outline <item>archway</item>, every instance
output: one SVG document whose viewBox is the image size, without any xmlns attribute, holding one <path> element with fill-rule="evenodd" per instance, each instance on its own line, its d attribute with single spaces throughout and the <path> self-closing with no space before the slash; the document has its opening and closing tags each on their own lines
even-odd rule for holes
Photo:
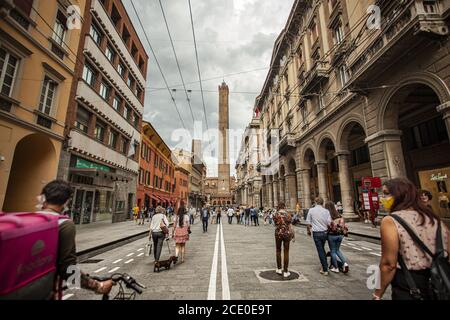
<svg viewBox="0 0 450 320">
<path fill-rule="evenodd" d="M 13 159 L 7 187 L 3 209 L 6 212 L 12 212 L 35 211 L 37 202 L 36 198 L 40 193 L 44 185 L 54 179 L 56 174 L 57 166 L 56 152 L 52 143 L 49 138 L 41 134 L 32 134 L 25 137 L 17 143 Z"/>
<path fill-rule="evenodd" d="M 331 138 L 326 137 L 319 143 L 318 156 L 318 166 L 322 168 L 318 168 L 319 180 L 320 178 L 321 170 L 326 180 L 323 182 L 325 190 L 321 192 L 327 196 L 324 198 L 336 202 L 341 201 L 341 191 L 339 179 L 339 175 L 338 160 L 336 154 L 336 149 L 335 144 Z M 320 182 L 319 184 L 319 190 L 320 188 Z"/>
<path fill-rule="evenodd" d="M 304 189 L 305 196 L 304 194 L 305 201 L 304 206 L 308 208 L 311 206 L 313 199 L 319 195 L 318 182 L 317 175 L 318 177 L 317 168 L 315 164 L 316 160 L 314 153 L 309 147 L 304 154 L 304 169 L 307 170 L 307 175 L 303 179 L 305 184 Z"/>
<path fill-rule="evenodd" d="M 402 150 L 403 158 L 399 160 L 404 175 L 416 184 L 416 186 L 430 191 L 433 195 L 432 205 L 435 212 L 440 214 L 443 219 L 450 219 L 450 211 L 448 207 L 448 198 L 450 198 L 450 155 L 450 143 L 445 121 L 442 115 L 435 110 L 442 102 L 435 90 L 428 85 L 420 83 L 415 83 L 404 86 L 395 92 L 390 99 L 383 116 L 383 129 L 400 130 L 401 136 L 397 143 L 398 150 Z M 393 176 L 393 171 L 388 173 Z M 388 157 L 390 153 L 388 149 Z"/>
</svg>

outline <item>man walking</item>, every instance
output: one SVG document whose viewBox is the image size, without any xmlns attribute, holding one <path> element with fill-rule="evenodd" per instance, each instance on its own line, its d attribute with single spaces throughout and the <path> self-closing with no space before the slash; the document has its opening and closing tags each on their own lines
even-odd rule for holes
<svg viewBox="0 0 450 320">
<path fill-rule="evenodd" d="M 250 224 L 250 208 L 247 206 L 245 209 L 245 226 L 249 226 Z"/>
<path fill-rule="evenodd" d="M 322 268 L 320 271 L 321 274 L 327 276 L 328 274 L 328 267 L 325 249 L 325 244 L 328 238 L 327 234 L 328 226 L 332 222 L 331 216 L 329 211 L 323 207 L 324 201 L 320 196 L 315 199 L 315 207 L 310 209 L 306 218 L 308 236 L 311 236 L 311 231 L 318 254 Z"/>
<path fill-rule="evenodd" d="M 259 226 L 258 215 L 258 213 L 255 207 L 253 205 L 250 210 L 252 219 L 254 226 Z"/>
<path fill-rule="evenodd" d="M 209 217 L 210 219 L 210 213 L 209 208 L 208 208 L 205 206 L 203 206 L 201 213 L 203 228 L 203 233 L 207 232 Z"/>
<path fill-rule="evenodd" d="M 191 206 L 189 210 L 190 225 L 193 225 L 194 223 L 195 216 L 196 212 L 195 208 L 194 208 Z"/>
<path fill-rule="evenodd" d="M 234 209 L 231 207 L 230 207 L 227 212 L 228 218 L 228 223 L 231 224 L 232 224 L 232 220 L 234 215 Z"/>
</svg>

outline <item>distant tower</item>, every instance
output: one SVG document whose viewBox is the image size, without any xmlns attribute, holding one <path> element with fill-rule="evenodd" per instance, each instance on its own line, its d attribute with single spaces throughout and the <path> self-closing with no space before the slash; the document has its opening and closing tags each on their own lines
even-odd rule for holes
<svg viewBox="0 0 450 320">
<path fill-rule="evenodd" d="M 229 122 L 229 88 L 224 81 L 220 87 L 219 85 L 219 118 L 218 127 L 220 136 L 219 137 L 219 144 L 218 167 L 218 193 L 221 195 L 230 195 L 230 173 L 229 150 L 228 136 Z"/>
</svg>

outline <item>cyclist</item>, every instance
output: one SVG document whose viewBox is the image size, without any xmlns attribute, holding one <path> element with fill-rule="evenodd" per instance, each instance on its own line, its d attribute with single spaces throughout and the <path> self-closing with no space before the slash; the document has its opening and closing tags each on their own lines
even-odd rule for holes
<svg viewBox="0 0 450 320">
<path fill-rule="evenodd" d="M 60 299 L 62 292 L 62 280 L 67 280 L 73 273 L 67 273 L 68 268 L 77 264 L 76 248 L 75 235 L 76 231 L 74 222 L 69 219 L 60 219 L 59 229 L 57 261 L 57 274 L 53 288 L 43 287 L 43 290 L 49 290 L 49 299 Z M 43 189 L 41 196 L 43 200 L 41 213 L 60 215 L 67 211 L 67 206 L 71 199 L 73 194 L 73 188 L 67 182 L 60 180 L 54 180 L 46 185 Z M 97 294 L 108 294 L 114 284 L 112 280 L 104 281 L 96 281 L 81 271 L 80 273 L 81 277 L 80 282 L 81 288 L 93 291 Z"/>
</svg>

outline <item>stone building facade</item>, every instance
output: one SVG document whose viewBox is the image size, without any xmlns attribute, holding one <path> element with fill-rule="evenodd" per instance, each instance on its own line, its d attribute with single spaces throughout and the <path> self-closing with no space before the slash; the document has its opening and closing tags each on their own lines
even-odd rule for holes
<svg viewBox="0 0 450 320">
<path fill-rule="evenodd" d="M 126 220 L 131 210 L 137 203 L 136 199 L 139 167 L 140 138 L 147 70 L 148 56 L 137 34 L 121 0 L 87 0 L 81 31 L 81 38 L 78 54 L 75 75 L 72 82 L 71 97 L 67 113 L 65 135 L 65 147 L 61 153 L 58 177 L 69 181 L 75 189 L 71 214 L 75 224 L 85 224 L 101 220 L 109 220 L 117 222 Z"/>
<path fill-rule="evenodd" d="M 450 210 L 448 206 L 450 175 L 450 49 L 449 34 L 450 0 L 427 1 L 421 0 L 387 1 L 317 0 L 313 1 L 296 0 L 285 27 L 275 43 L 270 71 L 254 107 L 263 128 L 279 130 L 280 141 L 277 147 L 281 161 L 277 172 L 262 176 L 263 206 L 273 207 L 283 200 L 291 211 L 298 200 L 304 208 L 310 208 L 313 197 L 319 195 L 326 200 L 342 201 L 345 217 L 355 218 L 355 202 L 361 195 L 361 177 L 379 177 L 383 180 L 398 177 L 407 177 L 419 187 L 427 189 L 433 193 L 433 208 L 445 219 L 450 219 Z M 377 5 L 380 11 L 379 29 L 376 23 L 376 13 L 369 5 Z"/>
</svg>

